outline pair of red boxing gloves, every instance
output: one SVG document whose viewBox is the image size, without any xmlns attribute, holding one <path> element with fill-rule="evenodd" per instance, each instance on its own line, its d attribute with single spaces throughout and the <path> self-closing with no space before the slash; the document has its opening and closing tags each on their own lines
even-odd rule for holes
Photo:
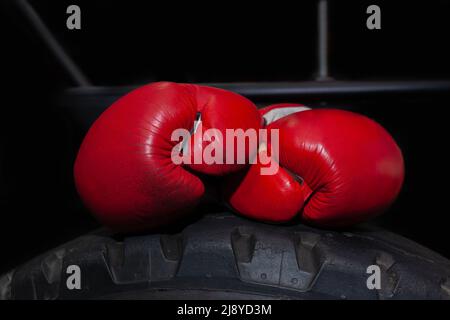
<svg viewBox="0 0 450 320">
<path fill-rule="evenodd" d="M 192 212 L 205 195 L 205 176 L 220 176 L 217 187 L 221 190 L 222 199 L 238 214 L 267 222 L 285 222 L 300 214 L 303 220 L 314 225 L 328 227 L 344 227 L 363 221 L 381 213 L 394 201 L 400 191 L 404 176 L 404 164 L 400 149 L 386 130 L 371 119 L 351 112 L 334 109 L 310 109 L 298 104 L 278 104 L 258 110 L 252 102 L 237 94 L 221 89 L 197 85 L 160 82 L 140 87 L 121 98 L 108 108 L 93 124 L 82 143 L 74 167 L 76 187 L 84 203 L 102 224 L 120 231 L 142 231 L 169 224 Z M 237 136 L 228 132 L 244 133 L 244 143 L 235 140 Z M 256 133 L 257 144 L 249 143 Z M 213 159 L 194 158 L 199 154 Z"/>
</svg>

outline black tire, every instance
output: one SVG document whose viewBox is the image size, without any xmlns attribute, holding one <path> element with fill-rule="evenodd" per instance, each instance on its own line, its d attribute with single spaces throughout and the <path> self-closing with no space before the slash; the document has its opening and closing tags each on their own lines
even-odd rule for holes
<svg viewBox="0 0 450 320">
<path fill-rule="evenodd" d="M 448 299 L 450 295 L 450 261 L 435 253 L 409 240 L 385 231 L 362 227 L 346 232 L 319 230 L 304 225 L 276 226 L 254 222 L 228 214 L 215 214 L 206 216 L 184 228 L 180 233 L 141 235 L 120 239 L 101 233 L 85 235 L 45 254 L 0 277 L 0 299 L 7 299 L 345 299 Z M 66 285 L 68 265 L 79 265 L 81 272 L 81 289 L 69 290 Z M 368 290 L 366 282 L 368 278 L 367 266 L 377 264 L 381 271 L 381 289 Z"/>
</svg>

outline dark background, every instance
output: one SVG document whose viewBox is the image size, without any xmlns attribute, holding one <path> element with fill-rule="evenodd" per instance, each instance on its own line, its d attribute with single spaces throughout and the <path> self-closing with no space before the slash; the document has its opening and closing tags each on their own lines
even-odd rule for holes
<svg viewBox="0 0 450 320">
<path fill-rule="evenodd" d="M 51 1 L 35 0 L 30 2 L 74 60 L 96 86 L 126 86 L 161 80 L 189 82 L 292 81 L 313 80 L 316 68 L 316 1 L 297 1 L 292 4 L 277 2 L 244 6 L 240 3 L 226 2 L 211 4 L 145 1 Z M 0 164 L 0 273 L 68 240 L 99 226 L 83 207 L 75 191 L 72 178 L 72 166 L 83 131 L 77 126 L 66 106 L 77 104 L 63 93 L 74 85 L 11 0 L 2 2 L 0 20 L 1 45 Z M 408 1 L 330 1 L 330 60 L 332 76 L 340 80 L 389 79 L 450 79 L 449 25 L 447 16 L 450 11 L 450 1 L 429 0 L 419 3 Z M 337 97 L 308 96 L 294 101 L 347 108 L 369 115 L 388 129 L 403 150 L 406 166 L 406 178 L 403 190 L 398 200 L 387 214 L 373 222 L 406 236 L 450 258 L 449 230 L 447 150 L 449 93 L 436 94 L 374 95 L 345 95 Z M 379 4 L 382 14 L 382 30 L 366 29 L 366 7 L 371 4 Z M 80 5 L 82 14 L 82 30 L 66 29 L 66 7 L 71 4 Z M 262 105 L 272 102 L 256 101 Z"/>
</svg>

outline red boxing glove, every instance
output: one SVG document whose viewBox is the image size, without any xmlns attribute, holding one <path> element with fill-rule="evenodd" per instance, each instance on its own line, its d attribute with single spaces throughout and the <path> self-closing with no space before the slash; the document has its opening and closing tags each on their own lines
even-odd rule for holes
<svg viewBox="0 0 450 320">
<path fill-rule="evenodd" d="M 300 212 L 303 219 L 315 225 L 337 227 L 347 226 L 363 221 L 381 213 L 395 200 L 401 188 L 404 177 L 404 166 L 401 151 L 387 131 L 374 121 L 364 116 L 342 110 L 328 109 L 309 110 L 303 106 L 284 104 L 262 108 L 261 113 L 266 121 L 269 137 L 264 148 L 259 153 L 265 154 L 273 142 L 270 133 L 272 129 L 279 129 L 279 158 L 275 153 L 269 156 L 281 166 L 275 175 L 261 175 L 260 169 L 265 166 L 258 162 L 254 164 L 244 173 L 237 174 L 226 179 L 224 191 L 229 204 L 237 211 L 246 216 L 270 222 L 285 222 Z"/>
<path fill-rule="evenodd" d="M 201 199 L 205 191 L 204 183 L 197 173 L 223 175 L 240 169 L 246 164 L 225 164 L 225 129 L 261 129 L 262 119 L 253 103 L 240 95 L 220 89 L 196 85 L 162 82 L 143 86 L 122 97 L 107 109 L 94 123 L 87 134 L 80 148 L 74 167 L 74 175 L 77 189 L 85 204 L 102 223 L 114 229 L 122 231 L 135 231 L 165 225 L 188 213 Z M 190 133 L 188 142 L 184 144 L 190 146 L 189 159 L 196 151 L 207 148 L 213 141 L 220 144 L 216 150 L 223 163 L 207 164 L 203 163 L 181 164 L 173 161 L 173 156 L 182 151 L 180 137 L 173 133 L 180 129 Z M 201 131 L 206 135 L 207 129 L 215 129 L 207 135 L 207 142 L 202 138 Z M 246 149 L 247 160 L 252 150 Z"/>
</svg>

